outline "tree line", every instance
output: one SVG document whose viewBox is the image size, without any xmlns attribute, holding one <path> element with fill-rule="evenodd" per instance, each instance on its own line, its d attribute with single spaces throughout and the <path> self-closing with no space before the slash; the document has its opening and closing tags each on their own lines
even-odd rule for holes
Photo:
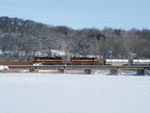
<svg viewBox="0 0 150 113">
<path fill-rule="evenodd" d="M 62 50 L 71 53 L 75 55 L 84 55 L 82 56 L 91 55 L 96 55 L 101 57 L 102 58 L 128 58 L 132 57 L 137 58 L 150 58 L 150 30 L 148 29 L 141 29 L 143 30 L 135 29 L 126 30 L 120 29 L 115 29 L 108 27 L 103 28 L 105 29 L 90 28 L 86 28 L 77 30 L 70 28 L 66 26 L 54 26 L 40 23 L 30 20 L 25 20 L 17 18 L 1 17 L 0 18 L 0 58 L 3 59 L 30 59 L 35 56 L 38 52 L 42 57 L 42 55 L 51 56 L 51 50 Z"/>
</svg>

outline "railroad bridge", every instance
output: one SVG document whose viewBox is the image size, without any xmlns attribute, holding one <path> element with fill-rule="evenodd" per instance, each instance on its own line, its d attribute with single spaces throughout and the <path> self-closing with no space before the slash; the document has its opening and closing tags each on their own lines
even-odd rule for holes
<svg viewBox="0 0 150 113">
<path fill-rule="evenodd" d="M 144 74 L 145 70 L 150 70 L 150 66 L 118 66 L 102 65 L 42 65 L 38 66 L 28 65 L 8 65 L 10 71 L 11 70 L 26 70 L 24 69 L 31 71 L 29 72 L 34 72 L 40 70 L 58 70 L 60 72 L 64 72 L 66 70 L 84 70 L 86 74 L 91 74 L 91 71 L 94 70 L 110 70 L 111 74 L 116 74 L 121 70 L 136 70 L 138 75 L 140 75 Z"/>
</svg>

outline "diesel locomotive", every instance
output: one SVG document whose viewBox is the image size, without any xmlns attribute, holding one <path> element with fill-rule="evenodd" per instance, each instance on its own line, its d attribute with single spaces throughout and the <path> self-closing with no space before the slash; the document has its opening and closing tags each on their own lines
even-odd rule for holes
<svg viewBox="0 0 150 113">
<path fill-rule="evenodd" d="M 40 65 L 98 65 L 103 64 L 102 62 L 95 57 L 72 57 L 68 60 L 65 59 L 61 57 L 34 57 L 32 61 L 32 64 L 37 65 L 35 64 Z"/>
</svg>

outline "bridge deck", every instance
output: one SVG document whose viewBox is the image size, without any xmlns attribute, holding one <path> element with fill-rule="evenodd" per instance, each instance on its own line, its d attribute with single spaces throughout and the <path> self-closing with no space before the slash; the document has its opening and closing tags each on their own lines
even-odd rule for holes
<svg viewBox="0 0 150 113">
<path fill-rule="evenodd" d="M 149 71 L 150 67 L 150 66 L 116 66 L 100 65 L 44 65 L 40 66 L 26 65 L 8 65 L 8 66 L 10 70 L 17 69 L 21 70 L 24 69 L 30 69 L 45 70 L 84 70 L 88 69 L 93 70 L 110 70 L 114 69 L 129 70 L 141 70 L 148 69 Z"/>
</svg>

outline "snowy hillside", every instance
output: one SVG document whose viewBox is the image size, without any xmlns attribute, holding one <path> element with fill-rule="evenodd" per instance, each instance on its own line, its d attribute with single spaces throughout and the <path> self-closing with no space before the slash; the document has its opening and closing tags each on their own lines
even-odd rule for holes
<svg viewBox="0 0 150 113">
<path fill-rule="evenodd" d="M 24 73 L 13 74 L 9 73 L 0 73 L 0 113 L 150 113 L 149 105 L 150 105 L 150 76 L 112 76 L 86 75 L 73 75 L 69 74 L 65 75 L 40 74 Z"/>
</svg>

